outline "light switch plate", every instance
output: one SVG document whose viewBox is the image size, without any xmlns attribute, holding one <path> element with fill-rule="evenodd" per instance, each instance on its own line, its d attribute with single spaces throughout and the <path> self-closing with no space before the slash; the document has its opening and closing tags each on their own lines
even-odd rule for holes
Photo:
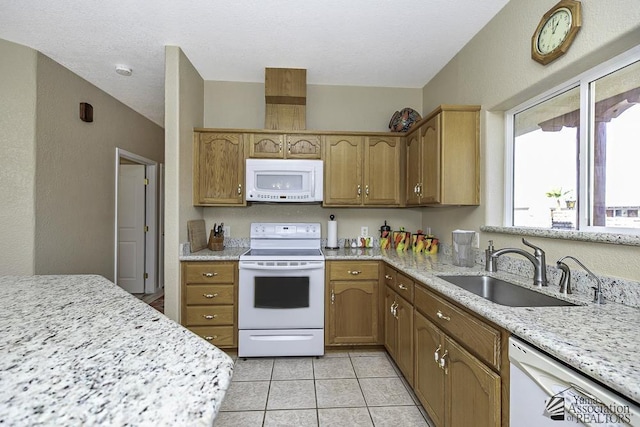
<svg viewBox="0 0 640 427">
<path fill-rule="evenodd" d="M 230 238 L 231 236 L 230 230 L 230 226 L 226 225 L 222 227 L 224 228 L 223 229 L 224 237 L 226 238 Z"/>
<path fill-rule="evenodd" d="M 369 236 L 368 227 L 366 226 L 361 226 L 361 231 L 360 235 L 363 236 Z"/>
</svg>

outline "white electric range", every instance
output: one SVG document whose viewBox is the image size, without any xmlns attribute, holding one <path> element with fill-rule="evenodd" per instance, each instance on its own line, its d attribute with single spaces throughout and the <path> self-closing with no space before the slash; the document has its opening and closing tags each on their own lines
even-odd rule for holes
<svg viewBox="0 0 640 427">
<path fill-rule="evenodd" d="M 239 257 L 239 286 L 238 319 L 239 330 L 238 357 L 283 356 L 316 356 L 324 354 L 324 290 L 325 261 L 321 249 L 321 227 L 319 223 L 252 223 L 250 234 L 250 250 Z"/>
</svg>

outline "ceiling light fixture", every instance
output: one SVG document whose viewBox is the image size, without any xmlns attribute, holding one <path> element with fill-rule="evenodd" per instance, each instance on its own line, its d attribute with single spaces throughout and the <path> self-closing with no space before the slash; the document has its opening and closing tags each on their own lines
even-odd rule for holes
<svg viewBox="0 0 640 427">
<path fill-rule="evenodd" d="M 122 65 L 117 65 L 115 69 L 116 73 L 123 76 L 131 76 L 132 74 L 132 69 L 126 66 Z"/>
</svg>

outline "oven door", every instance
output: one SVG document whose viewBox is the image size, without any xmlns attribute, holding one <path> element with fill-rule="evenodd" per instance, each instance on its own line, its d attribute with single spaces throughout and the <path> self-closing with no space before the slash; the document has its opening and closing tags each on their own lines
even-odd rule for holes
<svg viewBox="0 0 640 427">
<path fill-rule="evenodd" d="M 324 261 L 239 261 L 239 276 L 238 321 L 239 329 L 311 329 L 324 328 Z"/>
</svg>

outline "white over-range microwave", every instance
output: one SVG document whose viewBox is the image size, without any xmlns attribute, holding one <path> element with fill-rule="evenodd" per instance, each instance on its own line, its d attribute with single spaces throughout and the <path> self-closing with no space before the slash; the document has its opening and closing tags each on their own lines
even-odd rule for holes
<svg viewBox="0 0 640 427">
<path fill-rule="evenodd" d="M 321 202 L 323 197 L 323 160 L 301 160 L 293 159 L 289 160 L 271 159 L 246 159 L 246 201 L 251 202 Z"/>
</svg>

